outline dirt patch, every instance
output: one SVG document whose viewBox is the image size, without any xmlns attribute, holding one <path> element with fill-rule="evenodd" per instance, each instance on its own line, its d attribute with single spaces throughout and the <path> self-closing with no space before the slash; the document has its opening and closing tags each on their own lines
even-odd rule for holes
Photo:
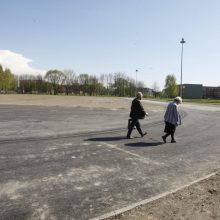
<svg viewBox="0 0 220 220">
<path fill-rule="evenodd" d="M 45 106 L 49 106 L 72 107 L 77 107 L 100 108 L 106 108 L 114 110 L 119 109 L 130 109 L 131 101 L 131 99 L 122 98 L 118 97 L 105 97 L 83 96 L 66 96 L 44 95 L 24 95 L 16 94 L 14 95 L 0 95 L 0 104 L 5 105 L 28 105 Z M 164 107 L 160 106 L 161 105 L 143 103 L 143 105 L 146 110 L 147 111 L 151 112 L 164 111 Z"/>
<path fill-rule="evenodd" d="M 9 104 L 24 105 L 29 105 L 48 106 L 52 106 L 73 107 L 93 107 L 100 108 L 98 107 L 113 108 L 127 108 L 129 104 L 129 102 L 125 99 L 118 98 L 100 97 L 78 96 L 66 96 L 44 95 L 21 95 L 17 94 L 19 95 L 1 95 L 0 98 L 0 104 L 6 104 L 11 105 Z"/>
<path fill-rule="evenodd" d="M 183 189 L 159 199 L 153 201 L 144 205 L 139 206 L 131 210 L 110 218 L 106 218 L 109 220 L 166 220 L 175 220 L 179 219 L 184 220 L 220 220 L 220 170 L 217 174 L 207 179 L 201 181 Z"/>
</svg>

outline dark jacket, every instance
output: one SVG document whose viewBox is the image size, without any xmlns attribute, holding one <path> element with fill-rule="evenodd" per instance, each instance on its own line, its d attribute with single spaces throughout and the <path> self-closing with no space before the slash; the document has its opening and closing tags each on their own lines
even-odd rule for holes
<svg viewBox="0 0 220 220">
<path fill-rule="evenodd" d="M 131 106 L 130 117 L 132 118 L 139 119 L 143 119 L 145 117 L 146 113 L 139 99 L 137 98 L 135 98 L 132 102 Z"/>
</svg>

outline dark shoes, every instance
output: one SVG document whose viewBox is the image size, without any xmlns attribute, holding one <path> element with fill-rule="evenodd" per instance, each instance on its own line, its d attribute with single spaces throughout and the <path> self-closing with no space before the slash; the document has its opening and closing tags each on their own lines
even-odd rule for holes
<svg viewBox="0 0 220 220">
<path fill-rule="evenodd" d="M 140 136 L 144 137 L 146 134 L 147 136 L 147 132 L 145 132 Z"/>
<path fill-rule="evenodd" d="M 147 133 L 147 132 L 145 132 L 140 136 L 143 137 L 148 134 Z M 133 139 L 133 137 L 127 135 L 126 138 L 129 139 Z"/>
<path fill-rule="evenodd" d="M 164 136 L 162 136 L 162 138 L 164 142 L 165 144 L 166 142 L 166 137 Z"/>
<path fill-rule="evenodd" d="M 162 140 L 163 138 L 164 143 L 166 143 L 166 136 L 162 136 Z M 171 143 L 176 143 L 176 141 L 177 140 L 173 139 L 172 138 Z"/>
</svg>

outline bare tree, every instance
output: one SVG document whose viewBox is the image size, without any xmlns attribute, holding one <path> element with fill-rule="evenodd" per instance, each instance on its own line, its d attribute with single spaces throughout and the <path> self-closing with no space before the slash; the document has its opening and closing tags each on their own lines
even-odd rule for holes
<svg viewBox="0 0 220 220">
<path fill-rule="evenodd" d="M 160 90 L 160 88 L 157 82 L 154 82 L 152 86 L 153 92 L 155 99 L 158 95 Z"/>
<path fill-rule="evenodd" d="M 76 75 L 74 71 L 75 70 L 70 69 L 66 69 L 62 72 L 64 73 L 66 77 L 64 82 L 65 88 L 65 92 L 67 96 L 68 94 L 73 92 L 74 90 L 73 86 L 74 86 L 76 79 Z"/>
</svg>

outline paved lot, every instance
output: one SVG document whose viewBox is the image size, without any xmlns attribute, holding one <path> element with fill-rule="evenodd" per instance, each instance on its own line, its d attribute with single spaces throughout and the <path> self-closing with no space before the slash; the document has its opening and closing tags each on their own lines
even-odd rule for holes
<svg viewBox="0 0 220 220">
<path fill-rule="evenodd" d="M 127 125 L 128 114 L 129 114 L 128 110 L 111 110 L 103 108 L 99 108 L 93 109 L 81 107 L 70 108 L 54 107 L 32 106 L 0 105 L 0 120 L 1 124 L 0 129 L 0 140 L 30 138 L 56 137 L 57 136 L 67 136 L 75 134 L 79 134 L 91 132 L 100 132 L 112 130 L 125 129 Z M 143 124 L 150 123 L 157 121 L 161 121 L 161 116 L 162 112 L 154 112 L 150 113 L 151 117 L 146 120 L 142 121 Z"/>
<path fill-rule="evenodd" d="M 65 109 L 60 107 L 8 106 L 1 106 L 0 111 L 1 131 L 0 144 L 0 219 L 8 220 L 31 219 L 90 219 L 121 208 L 186 184 L 206 175 L 220 167 L 220 138 L 219 134 L 220 124 L 220 111 L 216 109 L 212 111 L 187 108 L 182 108 L 185 116 L 183 125 L 177 128 L 177 144 L 161 143 L 161 136 L 163 132 L 162 113 L 152 114 L 148 120 L 142 121 L 143 126 L 150 134 L 144 138 L 139 138 L 138 134 L 134 131 L 135 138 L 131 140 L 124 139 L 126 131 L 127 114 L 122 110 L 113 111 L 104 109 L 91 110 L 84 108 L 73 108 Z"/>
</svg>

